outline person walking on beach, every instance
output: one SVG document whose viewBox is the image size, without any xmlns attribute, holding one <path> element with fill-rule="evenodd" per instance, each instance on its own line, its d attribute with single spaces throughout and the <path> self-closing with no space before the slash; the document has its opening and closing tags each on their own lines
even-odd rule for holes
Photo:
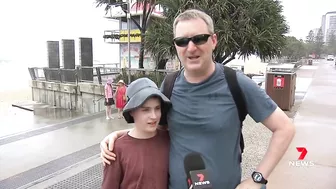
<svg viewBox="0 0 336 189">
<path fill-rule="evenodd" d="M 112 119 L 114 119 L 111 114 L 112 114 L 112 106 L 114 103 L 113 95 L 112 80 L 111 78 L 108 78 L 107 82 L 105 86 L 105 103 L 104 103 L 106 107 L 106 118 L 107 120 Z"/>
<path fill-rule="evenodd" d="M 118 110 L 118 117 L 120 120 L 123 116 L 122 115 L 123 108 L 125 107 L 126 103 L 126 88 L 125 84 L 123 80 L 119 80 L 117 84 L 117 87 L 115 95 L 117 96 L 115 96 L 116 102 L 116 107 Z"/>
</svg>

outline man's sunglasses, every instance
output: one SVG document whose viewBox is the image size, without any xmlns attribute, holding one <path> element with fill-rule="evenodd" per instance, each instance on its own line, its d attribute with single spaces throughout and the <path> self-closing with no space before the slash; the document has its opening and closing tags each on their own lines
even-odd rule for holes
<svg viewBox="0 0 336 189">
<path fill-rule="evenodd" d="M 189 38 L 185 37 L 178 37 L 173 40 L 176 45 L 180 47 L 184 47 L 188 46 L 188 45 L 191 40 L 195 45 L 201 45 L 206 43 L 208 39 L 211 35 L 209 34 L 199 34 L 201 35 L 196 35 L 192 37 Z"/>
</svg>

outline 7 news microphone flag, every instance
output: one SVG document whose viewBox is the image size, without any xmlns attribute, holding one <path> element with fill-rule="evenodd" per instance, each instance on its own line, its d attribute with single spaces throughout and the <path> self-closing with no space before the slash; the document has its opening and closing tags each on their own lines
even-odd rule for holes
<svg viewBox="0 0 336 189">
<path fill-rule="evenodd" d="M 208 173 L 206 170 L 205 165 L 200 153 L 194 152 L 187 154 L 185 158 L 184 159 L 184 166 L 187 177 L 187 180 L 189 189 L 213 189 L 208 177 L 209 177 Z"/>
</svg>

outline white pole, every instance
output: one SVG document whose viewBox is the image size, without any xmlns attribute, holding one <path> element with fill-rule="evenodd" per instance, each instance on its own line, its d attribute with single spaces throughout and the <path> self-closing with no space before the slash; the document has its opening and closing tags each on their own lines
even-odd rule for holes
<svg viewBox="0 0 336 189">
<path fill-rule="evenodd" d="M 128 75 L 128 85 L 131 81 L 131 57 L 130 42 L 130 29 L 131 23 L 130 25 L 131 20 L 130 17 L 131 19 L 130 8 L 130 0 L 127 0 L 127 20 L 128 36 L 128 70 L 129 68 Z"/>
</svg>

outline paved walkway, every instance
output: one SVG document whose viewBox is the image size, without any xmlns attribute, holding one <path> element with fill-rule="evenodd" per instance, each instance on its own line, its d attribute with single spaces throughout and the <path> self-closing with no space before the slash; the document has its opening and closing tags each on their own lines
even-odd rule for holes
<svg viewBox="0 0 336 189">
<path fill-rule="evenodd" d="M 294 120 L 296 128 L 296 135 L 287 152 L 269 179 L 268 188 L 273 189 L 336 189 L 336 147 L 335 143 L 336 137 L 336 71 L 334 62 L 322 61 L 311 68 L 316 70 L 309 88 Z M 290 165 L 290 161 L 296 161 L 300 154 L 295 147 L 305 147 L 308 152 L 304 161 L 311 162 L 315 165 L 311 166 L 294 166 Z"/>
<path fill-rule="evenodd" d="M 85 169 L 85 162 L 99 153 L 99 143 L 102 138 L 113 131 L 123 129 L 130 127 L 124 120 L 114 119 L 116 120 L 106 120 L 103 112 L 99 114 L 84 117 L 80 117 L 51 125 L 41 127 L 14 135 L 8 135 L 0 138 L 0 189 L 25 188 L 29 187 L 56 176 L 63 172 L 69 171 L 74 167 L 79 166 Z M 7 126 L 1 124 L 2 127 Z M 114 114 L 115 118 L 118 115 Z"/>
</svg>

